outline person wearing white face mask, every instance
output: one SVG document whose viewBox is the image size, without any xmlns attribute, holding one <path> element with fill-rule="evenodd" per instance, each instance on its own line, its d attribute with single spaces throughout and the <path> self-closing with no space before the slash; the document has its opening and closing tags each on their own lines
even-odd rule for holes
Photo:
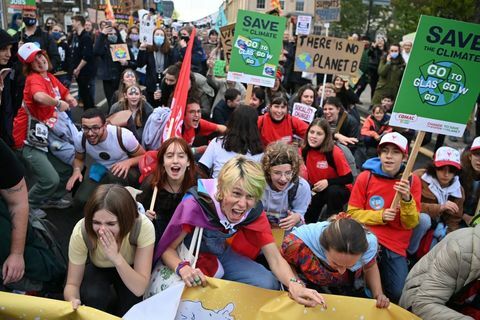
<svg viewBox="0 0 480 320">
<path fill-rule="evenodd" d="M 396 96 L 399 88 L 401 79 L 405 68 L 405 62 L 402 57 L 400 53 L 400 46 L 397 44 L 392 44 L 387 55 L 381 58 L 381 60 L 378 69 L 379 78 L 372 101 L 373 105 L 381 103 L 382 97 L 389 95 Z"/>
<path fill-rule="evenodd" d="M 165 30 L 161 28 L 158 28 L 153 31 L 153 45 L 148 45 L 144 42 L 140 44 L 137 60 L 137 66 L 140 68 L 146 66 L 149 71 L 146 75 L 147 101 L 154 107 L 160 106 L 161 92 L 160 87 L 161 81 L 163 77 L 163 73 L 169 66 L 173 64 L 172 51 L 168 38 L 166 37 Z"/>
</svg>

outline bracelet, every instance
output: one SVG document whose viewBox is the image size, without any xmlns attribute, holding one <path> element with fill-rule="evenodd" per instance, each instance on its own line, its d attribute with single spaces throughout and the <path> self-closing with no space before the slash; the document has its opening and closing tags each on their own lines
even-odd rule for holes
<svg viewBox="0 0 480 320">
<path fill-rule="evenodd" d="M 57 102 L 56 107 L 59 108 L 60 108 L 61 104 L 61 100 L 60 98 Z"/>
<path fill-rule="evenodd" d="M 79 170 L 77 171 L 82 171 L 82 168 L 78 167 L 76 167 L 75 166 L 74 171 Z"/>
<path fill-rule="evenodd" d="M 302 281 L 294 277 L 293 277 L 288 281 L 292 282 L 297 283 L 305 287 L 305 283 Z"/>
<path fill-rule="evenodd" d="M 177 267 L 175 271 L 176 274 L 180 277 L 181 277 L 179 271 L 180 273 L 180 270 L 184 267 L 188 265 L 189 266 L 190 266 L 190 262 L 186 260 L 185 260 L 181 262 L 180 262 Z"/>
<path fill-rule="evenodd" d="M 196 153 L 196 149 L 197 148 L 193 147 L 190 149 L 192 150 L 192 154 L 195 155 Z"/>
</svg>

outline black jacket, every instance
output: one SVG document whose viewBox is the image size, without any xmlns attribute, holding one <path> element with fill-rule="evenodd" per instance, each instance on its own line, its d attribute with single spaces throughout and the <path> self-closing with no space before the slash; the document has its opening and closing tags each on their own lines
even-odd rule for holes
<svg viewBox="0 0 480 320">
<path fill-rule="evenodd" d="M 160 79 L 158 74 L 156 70 L 156 65 L 155 61 L 154 52 L 148 52 L 145 50 L 140 50 L 137 57 L 137 67 L 141 68 L 146 65 L 146 84 L 147 92 L 152 93 L 156 91 L 156 87 L 157 83 L 160 83 Z M 174 63 L 172 55 L 172 51 L 165 55 L 164 66 L 164 70 Z"/>
<path fill-rule="evenodd" d="M 214 108 L 212 117 L 212 121 L 217 124 L 226 125 L 227 122 L 235 109 L 229 107 L 224 99 L 221 99 Z"/>
<path fill-rule="evenodd" d="M 82 77 L 90 77 L 90 78 L 95 76 L 95 64 L 93 50 L 93 41 L 90 34 L 87 31 L 83 30 L 80 35 L 74 36 L 72 43 L 72 70 L 76 68 L 80 63 L 82 59 L 87 62 L 80 72 L 79 76 Z"/>
<path fill-rule="evenodd" d="M 103 80 L 116 80 L 120 79 L 120 75 L 125 68 L 129 68 L 136 69 L 136 62 L 133 60 L 129 60 L 127 66 L 123 66 L 118 62 L 114 62 L 111 55 L 110 48 L 110 44 L 105 34 L 99 33 L 96 39 L 93 52 L 97 59 L 96 63 L 97 67 L 97 75 L 98 79 Z M 117 40 L 116 44 L 122 44 L 123 42 L 119 33 L 117 31 Z M 130 57 L 133 57 L 133 54 L 129 50 Z"/>
</svg>

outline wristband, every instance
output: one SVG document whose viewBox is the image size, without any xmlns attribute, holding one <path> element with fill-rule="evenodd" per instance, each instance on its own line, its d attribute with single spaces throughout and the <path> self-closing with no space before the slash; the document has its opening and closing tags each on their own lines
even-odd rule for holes
<svg viewBox="0 0 480 320">
<path fill-rule="evenodd" d="M 197 148 L 193 147 L 190 149 L 192 150 L 192 154 L 195 155 L 196 153 L 196 149 Z"/>
<path fill-rule="evenodd" d="M 59 100 L 61 99 L 57 100 L 57 102 L 55 106 L 55 107 L 60 108 L 61 104 L 61 100 Z"/>
<path fill-rule="evenodd" d="M 181 277 L 179 271 L 180 273 L 180 270 L 184 267 L 188 265 L 189 266 L 190 266 L 190 262 L 185 260 L 181 262 L 180 262 L 177 267 L 175 271 L 176 274 L 180 277 Z"/>
<path fill-rule="evenodd" d="M 294 277 L 293 277 L 288 281 L 292 282 L 297 283 L 305 287 L 305 283 L 302 281 Z"/>
<path fill-rule="evenodd" d="M 83 170 L 79 167 L 75 167 L 74 170 L 75 172 L 77 170 L 81 172 Z"/>
</svg>

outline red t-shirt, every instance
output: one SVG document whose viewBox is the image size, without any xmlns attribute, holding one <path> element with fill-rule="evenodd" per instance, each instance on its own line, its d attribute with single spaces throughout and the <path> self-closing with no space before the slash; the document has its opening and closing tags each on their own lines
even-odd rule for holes
<svg viewBox="0 0 480 320">
<path fill-rule="evenodd" d="M 42 92 L 47 94 L 53 98 L 61 99 L 65 99 L 69 92 L 56 77 L 49 73 L 48 74 L 48 79 L 35 72 L 31 72 L 27 77 L 23 94 L 23 100 L 31 115 L 38 120 L 45 123 L 48 122 L 50 123 L 55 121 L 48 121 L 52 118 L 56 118 L 55 110 L 55 106 L 49 106 L 40 104 L 33 99 L 34 94 L 38 92 Z M 17 115 L 14 120 L 13 128 L 14 148 L 22 148 L 26 137 L 28 125 L 28 117 L 24 109 L 20 108 Z"/>
<path fill-rule="evenodd" d="M 383 210 L 390 207 L 395 195 L 394 184 L 399 179 L 390 179 L 376 175 L 368 171 L 363 171 L 357 178 L 349 200 L 349 205 L 358 208 L 366 210 L 376 210 L 380 216 Z M 377 237 L 380 244 L 399 255 L 406 256 L 406 250 L 409 246 L 412 230 L 407 230 L 401 225 L 400 214 L 397 214 L 394 220 L 384 225 L 369 225 L 368 227 Z M 421 204 L 421 182 L 418 176 L 412 174 L 411 183 L 411 193 L 416 204 L 418 212 L 420 212 Z"/>
<path fill-rule="evenodd" d="M 306 165 L 308 180 L 308 182 L 312 185 L 321 180 L 335 178 L 347 175 L 352 172 L 350 168 L 343 152 L 338 146 L 334 145 L 332 155 L 336 168 L 332 167 L 328 164 L 327 158 L 325 154 L 316 150 L 309 150 L 307 156 Z M 345 186 L 351 191 L 353 186 L 349 184 Z"/>
<path fill-rule="evenodd" d="M 304 138 L 309 125 L 297 117 L 293 117 L 287 114 L 282 121 L 278 122 L 274 122 L 271 118 L 269 112 L 264 115 L 259 117 L 257 123 L 258 127 L 260 131 L 261 139 L 265 146 L 273 142 L 281 140 L 287 143 L 291 143 L 293 135 L 296 135 L 302 138 Z"/>
<path fill-rule="evenodd" d="M 207 121 L 201 118 L 199 122 L 198 135 L 203 136 L 207 136 L 213 133 L 217 130 L 217 124 Z M 196 135 L 195 128 L 192 127 L 188 129 L 184 129 L 182 136 L 185 141 L 190 145 L 192 145 L 194 141 Z"/>
</svg>

